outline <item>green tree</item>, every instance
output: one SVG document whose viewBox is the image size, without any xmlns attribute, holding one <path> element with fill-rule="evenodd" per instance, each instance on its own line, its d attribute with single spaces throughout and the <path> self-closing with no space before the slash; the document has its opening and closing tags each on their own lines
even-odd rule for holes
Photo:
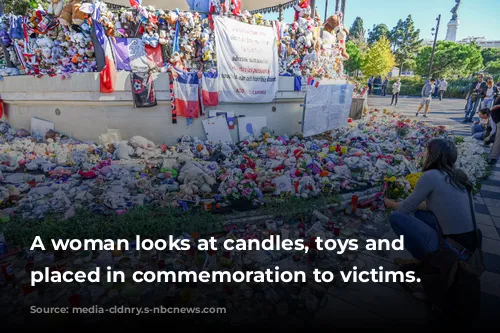
<svg viewBox="0 0 500 333">
<path fill-rule="evenodd" d="M 349 40 L 346 44 L 346 48 L 347 52 L 349 55 L 349 60 L 346 61 L 344 65 L 346 71 L 350 74 L 357 71 L 361 69 L 362 61 L 363 59 L 361 50 L 356 46 L 356 44 Z"/>
<path fill-rule="evenodd" d="M 487 71 L 492 74 L 500 74 L 500 59 L 495 61 L 490 61 L 488 64 Z"/>
<path fill-rule="evenodd" d="M 368 30 L 368 44 L 371 45 L 378 41 L 379 40 L 383 37 L 389 39 L 390 35 L 387 25 L 383 24 L 374 25 L 372 30 Z"/>
<path fill-rule="evenodd" d="M 391 30 L 390 35 L 390 41 L 392 45 L 394 53 L 396 49 L 401 42 L 403 38 L 405 26 L 405 22 L 402 20 L 400 18 L 395 27 Z"/>
<path fill-rule="evenodd" d="M 483 65 L 483 60 L 480 47 L 473 43 L 469 44 L 459 44 L 449 41 L 437 41 L 432 69 L 431 76 L 466 76 L 481 69 Z M 417 74 L 424 76 L 428 75 L 430 59 L 432 51 L 432 47 L 428 46 L 421 49 L 416 59 L 416 70 Z"/>
<path fill-rule="evenodd" d="M 394 67 L 395 63 L 395 58 L 391 50 L 391 46 L 389 41 L 387 37 L 383 36 L 379 40 L 374 43 L 369 49 L 365 57 L 363 62 L 362 69 L 364 75 L 369 76 L 380 74 L 381 75 L 385 75 L 391 71 Z"/>
<path fill-rule="evenodd" d="M 391 30 L 391 39 L 396 60 L 396 64 L 400 66 L 402 72 L 404 68 L 409 69 L 416 63 L 414 61 L 422 44 L 422 40 L 419 36 L 421 30 L 415 29 L 414 22 L 410 14 L 405 21 L 399 20 L 395 27 Z"/>
<path fill-rule="evenodd" d="M 356 17 L 349 31 L 350 35 L 349 34 L 348 40 L 350 40 L 352 35 L 355 38 L 360 38 L 364 42 L 366 42 L 365 35 L 366 32 L 363 26 L 363 19 L 359 17 Z"/>
<path fill-rule="evenodd" d="M 483 62 L 486 67 L 490 62 L 491 62 L 500 60 L 500 49 L 496 48 L 484 48 L 481 50 L 481 54 L 483 58 Z"/>
<path fill-rule="evenodd" d="M 0 0 L 1 4 L 3 5 L 3 9 L 4 13 L 11 13 L 17 15 L 25 15 L 30 8 L 37 8 L 39 4 L 45 9 L 49 8 L 48 7 L 49 0 L 37 0 L 39 1 L 33 0 Z"/>
</svg>

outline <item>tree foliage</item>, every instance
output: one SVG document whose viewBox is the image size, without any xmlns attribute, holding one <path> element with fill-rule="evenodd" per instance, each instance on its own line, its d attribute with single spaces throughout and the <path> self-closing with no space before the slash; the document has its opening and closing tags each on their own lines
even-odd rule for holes
<svg viewBox="0 0 500 333">
<path fill-rule="evenodd" d="M 25 15 L 29 9 L 36 8 L 40 5 L 42 8 L 47 9 L 48 7 L 49 0 L 0 0 L 0 2 L 3 6 L 4 13 L 11 13 L 17 15 Z"/>
<path fill-rule="evenodd" d="M 362 67 L 363 74 L 366 76 L 379 75 L 385 75 L 391 71 L 394 67 L 395 63 L 395 58 L 391 50 L 391 46 L 389 40 L 383 35 L 379 40 L 374 43 L 369 49 L 364 59 Z"/>
<path fill-rule="evenodd" d="M 367 41 L 365 39 L 365 34 L 366 32 L 363 25 L 363 19 L 360 17 L 356 17 L 349 31 L 350 32 L 350 36 L 359 37 L 362 37 L 363 41 Z M 348 38 L 350 41 L 350 37 Z"/>
<path fill-rule="evenodd" d="M 440 76 L 467 76 L 472 73 L 481 69 L 483 65 L 483 60 L 480 47 L 473 43 L 469 44 L 459 44 L 449 41 L 437 41 L 431 76 L 435 77 Z M 430 59 L 432 51 L 432 47 L 428 46 L 423 48 L 419 53 L 416 59 L 416 70 L 417 74 L 423 75 L 427 76 L 429 68 Z"/>
<path fill-rule="evenodd" d="M 387 25 L 383 24 L 374 25 L 372 30 L 369 30 L 368 35 L 368 44 L 371 45 L 378 41 L 383 37 L 389 39 L 390 35 Z"/>
<path fill-rule="evenodd" d="M 361 50 L 357 47 L 355 43 L 349 40 L 346 44 L 346 48 L 347 52 L 349 55 L 349 60 L 345 62 L 344 66 L 346 71 L 349 73 L 352 73 L 360 69 L 361 69 L 363 59 Z"/>
<path fill-rule="evenodd" d="M 420 39 L 420 30 L 415 28 L 413 19 L 409 14 L 405 21 L 399 20 L 395 27 L 392 30 L 390 34 L 397 65 L 403 68 L 409 69 L 414 66 L 415 62 L 414 61 L 422 44 L 422 39 Z"/>
<path fill-rule="evenodd" d="M 500 49 L 496 48 L 484 48 L 481 50 L 481 54 L 483 58 L 483 62 L 486 67 L 490 62 L 500 61 Z"/>
</svg>

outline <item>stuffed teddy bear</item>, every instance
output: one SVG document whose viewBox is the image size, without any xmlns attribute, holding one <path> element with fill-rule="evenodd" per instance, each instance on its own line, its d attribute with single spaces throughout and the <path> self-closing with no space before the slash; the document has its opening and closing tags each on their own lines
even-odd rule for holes
<svg viewBox="0 0 500 333">
<path fill-rule="evenodd" d="M 347 29 L 344 26 L 341 21 L 341 13 L 335 14 L 329 17 L 325 23 L 324 28 L 325 30 L 335 36 L 341 50 L 341 53 L 345 60 L 349 60 L 349 56 L 346 50 L 345 40 L 349 33 Z"/>
<path fill-rule="evenodd" d="M 51 0 L 51 2 L 48 8 L 48 13 L 53 15 L 58 16 L 60 15 L 63 9 L 64 5 L 64 1 L 62 0 Z"/>
<path fill-rule="evenodd" d="M 68 27 L 72 24 L 73 10 L 74 5 L 78 2 L 77 0 L 73 0 L 64 5 L 64 6 L 62 10 L 58 19 L 59 19 L 60 24 L 66 27 Z"/>
<path fill-rule="evenodd" d="M 189 161 L 184 164 L 181 168 L 178 177 L 179 182 L 185 185 L 191 184 L 195 185 L 198 189 L 204 193 L 211 193 L 212 191 L 211 186 L 216 183 L 215 179 L 206 173 L 201 165 L 193 161 Z"/>
<path fill-rule="evenodd" d="M 93 10 L 92 4 L 88 3 L 86 3 L 82 4 L 81 1 L 77 0 L 73 5 L 72 20 L 72 24 L 78 25 L 79 26 L 83 24 L 86 19 L 90 19 L 89 18 L 91 14 L 92 16 Z"/>
</svg>

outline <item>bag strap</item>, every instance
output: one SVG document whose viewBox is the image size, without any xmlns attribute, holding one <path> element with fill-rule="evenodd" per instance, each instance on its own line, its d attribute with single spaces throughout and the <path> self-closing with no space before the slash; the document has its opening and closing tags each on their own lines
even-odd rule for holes
<svg viewBox="0 0 500 333">
<path fill-rule="evenodd" d="M 472 196 L 471 191 L 468 190 L 467 192 L 469 199 L 471 214 L 472 219 L 474 228 L 474 231 L 476 235 L 476 248 L 479 248 L 480 244 L 479 234 L 478 232 L 477 223 L 475 215 L 475 211 Z"/>
<path fill-rule="evenodd" d="M 475 213 L 471 191 L 467 190 L 467 194 L 468 194 L 471 213 L 474 229 L 474 230 L 476 237 L 476 248 L 480 248 L 480 242 Z M 437 223 L 438 231 L 440 236 L 439 239 L 439 247 L 442 248 L 444 244 L 443 241 L 445 236 L 443 232 L 438 219 L 436 219 Z"/>
</svg>

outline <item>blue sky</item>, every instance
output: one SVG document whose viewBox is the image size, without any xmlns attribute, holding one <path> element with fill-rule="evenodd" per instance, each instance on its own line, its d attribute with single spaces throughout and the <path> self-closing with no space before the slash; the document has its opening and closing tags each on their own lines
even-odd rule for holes
<svg viewBox="0 0 500 333">
<path fill-rule="evenodd" d="M 346 0 L 346 11 L 345 24 L 349 29 L 357 15 L 364 20 L 364 28 L 367 30 L 372 28 L 374 24 L 385 23 L 391 30 L 399 19 L 403 19 L 411 14 L 417 28 L 421 30 L 421 38 L 432 39 L 431 30 L 436 24 L 436 19 L 441 13 L 441 22 L 438 39 L 444 39 L 446 35 L 447 24 L 451 18 L 450 10 L 455 4 L 455 0 Z M 458 13 L 460 24 L 457 36 L 457 40 L 471 36 L 482 37 L 491 40 L 500 40 L 500 22 L 498 18 L 500 6 L 500 0 L 463 0 Z M 323 20 L 325 11 L 325 0 L 316 0 L 316 5 Z M 285 18 L 287 22 L 293 21 L 294 9 L 288 9 L 285 13 Z M 329 0 L 329 15 L 334 13 L 335 5 L 335 0 Z M 267 14 L 266 18 L 276 18 L 278 14 Z"/>
</svg>

